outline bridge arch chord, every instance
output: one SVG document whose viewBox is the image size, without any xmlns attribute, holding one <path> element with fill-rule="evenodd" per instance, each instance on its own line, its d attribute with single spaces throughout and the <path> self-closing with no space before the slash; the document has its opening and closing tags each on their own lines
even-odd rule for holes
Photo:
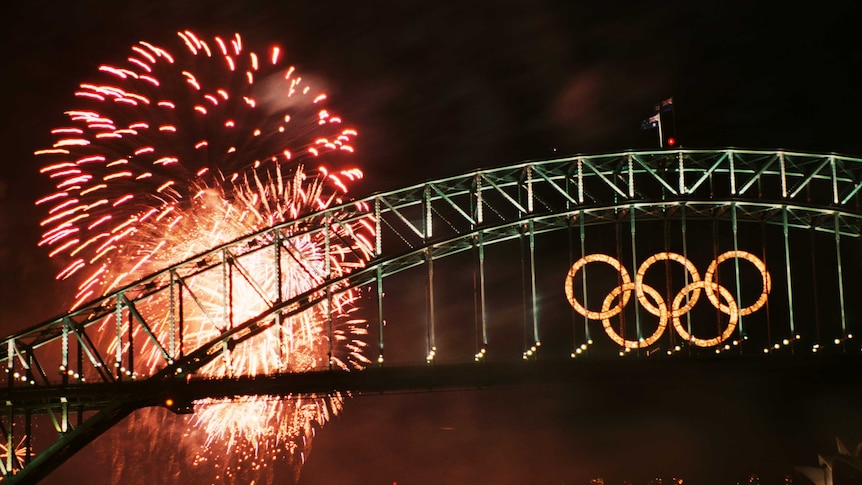
<svg viewBox="0 0 862 485">
<path fill-rule="evenodd" d="M 743 238 L 768 226 L 778 228 L 777 256 L 769 259 L 774 278 L 788 282 L 783 317 L 790 318 L 790 326 L 747 347 L 768 350 L 787 341 L 797 345 L 792 296 L 791 250 L 795 255 L 816 244 L 833 251 L 828 264 L 836 267 L 840 311 L 825 312 L 823 317 L 841 321 L 833 342 L 846 351 L 858 311 L 845 300 L 842 263 L 853 247 L 842 240 L 859 240 L 862 223 L 858 200 L 862 181 L 862 160 L 832 155 L 726 149 L 631 152 L 522 163 L 428 182 L 375 195 L 245 236 L 154 274 L 48 322 L 5 338 L 0 345 L 0 362 L 6 363 L 3 391 L 8 413 L 0 422 L 5 444 L 25 450 L 7 455 L 2 472 L 8 475 L 57 456 L 67 456 L 133 409 L 156 401 L 116 390 L 129 381 L 171 381 L 196 377 L 205 367 L 287 318 L 324 304 L 331 297 L 363 287 L 364 306 L 369 307 L 370 346 L 376 346 L 376 366 L 399 364 L 384 357 L 387 305 L 383 289 L 393 277 L 419 271 L 425 303 L 414 338 L 424 342 L 422 359 L 430 364 L 439 361 L 447 331 L 434 312 L 439 310 L 440 269 L 447 259 L 466 256 L 474 277 L 472 316 L 476 339 L 468 359 L 482 361 L 492 352 L 489 270 L 494 248 L 518 240 L 521 272 L 523 344 L 520 357 L 528 361 L 539 356 L 544 329 L 541 280 L 542 238 L 559 230 L 569 233 L 569 261 L 556 270 L 557 293 L 562 293 L 565 269 L 592 244 L 591 227 L 615 227 L 617 234 L 630 233 L 617 247 L 632 272 L 646 258 L 635 240 L 636 228 L 674 227 L 673 244 L 684 248 L 686 223 L 716 226 L 735 251 Z M 297 247 L 307 241 L 332 241 L 347 237 L 357 268 L 338 275 L 306 261 Z M 232 306 L 234 281 L 260 302 L 261 311 L 219 327 Z M 35 416 L 44 417 L 56 434 L 53 443 L 37 455 L 28 431 Z M 191 313 L 211 321 L 220 331 L 203 338 L 184 334 L 183 320 Z M 277 280 L 275 294 L 266 294 L 260 274 L 245 267 L 251 258 L 263 260 Z M 592 323 L 584 318 L 583 331 L 572 330 L 571 357 L 587 354 Z M 292 270 L 313 274 L 316 287 L 290 290 L 284 274 Z M 195 291 L 196 281 L 210 278 L 231 281 L 204 298 Z M 735 284 L 727 285 L 728 296 L 740 297 L 740 263 L 724 263 L 735 268 Z M 150 306 L 154 298 L 169 303 L 157 318 Z M 314 370 L 338 370 L 330 356 Z M 639 310 L 633 310 L 639 336 L 645 330 Z M 364 224 L 370 237 L 349 231 Z M 824 332 L 812 346 L 828 341 Z M 322 260 L 332 258 L 326 243 Z M 798 249 L 797 239 L 811 242 Z M 144 356 L 142 347 L 156 350 Z"/>
</svg>

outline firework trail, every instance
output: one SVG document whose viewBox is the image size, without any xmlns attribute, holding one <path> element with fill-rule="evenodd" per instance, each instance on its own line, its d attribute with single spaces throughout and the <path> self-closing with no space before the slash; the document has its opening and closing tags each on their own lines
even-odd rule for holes
<svg viewBox="0 0 862 485">
<path fill-rule="evenodd" d="M 305 84 L 294 68 L 283 64 L 281 49 L 272 46 L 263 56 L 246 49 L 240 37 L 204 39 L 187 30 L 178 34 L 179 47 L 173 51 L 143 41 L 132 47 L 128 58 L 120 64 L 99 66 L 99 80 L 79 85 L 76 108 L 67 112 L 67 124 L 52 131 L 53 146 L 35 153 L 46 163 L 40 171 L 52 181 L 55 190 L 35 202 L 46 210 L 40 246 L 64 263 L 56 278 L 76 284 L 75 306 L 223 243 L 341 202 L 350 182 L 362 176 L 360 170 L 344 167 L 351 157 L 356 130 L 343 125 L 340 117 L 325 108 L 326 95 Z M 185 315 L 186 328 L 180 345 L 193 349 L 217 336 L 231 325 L 261 313 L 269 304 L 259 291 L 289 298 L 316 287 L 326 267 L 335 277 L 362 266 L 368 258 L 373 225 L 362 219 L 355 223 L 333 225 L 338 240 L 324 254 L 321 236 L 310 235 L 294 238 L 280 263 L 281 274 L 276 274 L 271 255 L 253 254 L 233 263 L 254 275 L 259 287 L 232 281 L 233 306 L 227 311 L 217 295 L 225 282 L 213 272 L 204 273 L 191 281 L 198 308 Z M 274 457 L 288 456 L 301 463 L 315 428 L 341 409 L 343 396 L 284 399 L 257 397 L 198 403 L 191 434 L 203 437 L 205 449 L 196 456 L 195 463 L 218 461 L 224 478 L 238 477 L 236 469 L 257 470 Z M 207 377 L 305 371 L 333 366 L 356 370 L 368 363 L 363 354 L 364 321 L 352 317 L 356 296 L 349 290 L 336 294 L 326 307 L 313 307 L 252 338 L 199 371 Z M 173 303 L 164 295 L 154 295 L 144 308 L 155 334 L 170 332 L 165 314 Z M 128 374 L 143 377 L 152 372 L 159 353 L 152 347 L 135 350 L 145 355 Z M 109 347 L 128 347 L 106 330 Z M 108 317 L 102 325 L 107 329 L 113 325 Z"/>
</svg>

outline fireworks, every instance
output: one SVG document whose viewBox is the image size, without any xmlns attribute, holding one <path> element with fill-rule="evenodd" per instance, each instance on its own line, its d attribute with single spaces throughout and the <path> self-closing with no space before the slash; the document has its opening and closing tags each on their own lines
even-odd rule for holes
<svg viewBox="0 0 862 485">
<path fill-rule="evenodd" d="M 358 169 L 326 170 L 325 165 L 341 166 L 352 153 L 355 130 L 343 125 L 340 117 L 325 108 L 326 95 L 305 84 L 293 67 L 282 65 L 282 50 L 272 46 L 264 56 L 246 50 L 240 36 L 205 40 L 188 31 L 179 32 L 180 47 L 175 52 L 140 41 L 122 64 L 99 66 L 100 80 L 79 85 L 76 108 L 66 112 L 68 124 L 53 130 L 53 146 L 35 153 L 46 163 L 40 171 L 52 180 L 55 190 L 36 202 L 46 210 L 40 246 L 65 263 L 56 278 L 76 283 L 75 306 L 217 245 L 340 202 L 349 182 L 362 176 Z M 232 306 L 226 309 L 218 295 L 227 278 L 205 273 L 192 281 L 197 311 L 187 311 L 181 345 L 193 348 L 212 339 L 232 325 L 265 311 L 280 288 L 279 300 L 313 289 L 326 274 L 340 276 L 365 263 L 372 225 L 360 221 L 354 224 L 332 224 L 337 238 L 324 253 L 319 235 L 294 238 L 275 271 L 271 255 L 253 254 L 230 262 L 240 275 L 254 274 L 255 285 L 231 275 Z M 355 295 L 346 291 L 264 332 L 205 367 L 200 374 L 210 377 L 305 371 L 333 366 L 354 370 L 368 363 L 363 354 L 364 322 L 351 317 Z M 327 398 L 280 400 L 266 397 L 199 403 L 195 426 L 206 431 L 206 445 L 220 444 L 260 465 L 262 454 L 296 454 L 299 443 L 311 438 L 313 423 L 321 424 L 341 408 L 342 396 Z M 144 310 L 155 334 L 170 332 L 165 309 L 174 303 L 165 294 L 152 296 Z M 156 361 L 159 349 L 147 347 L 131 375 L 146 376 Z M 110 336 L 110 348 L 130 345 Z M 103 324 L 106 329 L 113 325 L 108 317 Z"/>
<path fill-rule="evenodd" d="M 18 460 L 24 461 L 27 456 L 27 449 L 25 443 L 25 437 L 22 437 L 14 447 L 13 446 L 10 452 L 10 447 L 5 443 L 0 443 L 0 460 L 7 460 L 10 453 L 13 454 Z"/>
</svg>

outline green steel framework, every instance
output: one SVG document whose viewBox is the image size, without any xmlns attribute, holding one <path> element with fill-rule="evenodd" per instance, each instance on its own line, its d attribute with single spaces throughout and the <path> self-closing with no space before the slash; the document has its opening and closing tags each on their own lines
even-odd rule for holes
<svg viewBox="0 0 862 485">
<path fill-rule="evenodd" d="M 5 338 L 0 345 L 0 360 L 7 368 L 0 389 L 0 441 L 8 450 L 0 461 L 0 473 L 10 482 L 38 479 L 136 408 L 159 404 L 164 395 L 153 391 L 177 382 L 195 382 L 201 368 L 287 317 L 325 302 L 334 295 L 354 287 L 369 287 L 376 307 L 368 358 L 379 368 L 400 366 L 385 360 L 384 291 L 387 277 L 409 270 L 421 271 L 426 301 L 423 332 L 414 337 L 425 342 L 424 362 L 436 364 L 439 328 L 455 323 L 440 321 L 435 314 L 435 261 L 460 253 L 471 254 L 476 282 L 474 299 L 475 353 L 456 363 L 481 362 L 494 350 L 489 334 L 486 248 L 505 241 L 521 241 L 524 299 L 523 324 L 527 337 L 521 358 L 532 361 L 539 354 L 543 327 L 536 278 L 536 236 L 553 231 L 567 230 L 579 249 L 569 249 L 573 259 L 582 256 L 590 226 L 612 225 L 631 234 L 626 243 L 636 248 L 636 225 L 646 221 L 676 221 L 680 224 L 684 251 L 687 243 L 686 226 L 693 220 L 721 221 L 732 229 L 733 249 L 737 249 L 742 222 L 775 227 L 781 233 L 785 282 L 792 282 L 792 242 L 816 234 L 832 235 L 840 314 L 840 331 L 803 342 L 814 347 L 833 343 L 846 352 L 859 323 L 852 317 L 859 305 L 846 295 L 846 277 L 859 275 L 859 264 L 846 264 L 848 240 L 860 240 L 862 226 L 859 193 L 862 188 L 862 160 L 835 155 L 728 149 L 627 152 L 521 163 L 428 182 L 372 196 L 284 223 L 213 249 L 86 304 L 79 309 Z M 280 278 L 276 295 L 259 295 L 269 309 L 246 322 L 238 322 L 215 339 L 192 349 L 185 344 L 183 300 L 194 303 L 193 278 L 213 273 L 243 279 L 252 287 L 261 287 L 243 266 L 243 257 L 264 251 L 272 255 L 272 263 L 278 275 L 284 258 L 297 258 L 293 240 L 318 233 L 325 242 L 338 236 L 332 226 L 364 219 L 375 225 L 375 240 L 356 239 L 375 257 L 365 266 L 339 278 L 317 273 L 318 287 L 305 293 L 285 296 Z M 120 341 L 142 333 L 160 351 L 161 360 L 144 372 L 133 351 L 107 349 L 107 340 L 96 335 L 115 332 Z M 773 290 L 787 301 L 787 321 L 755 350 L 797 344 L 793 283 Z M 142 308 L 151 296 L 168 293 L 171 331 L 167 336 L 153 333 Z M 572 343 L 572 358 L 593 342 L 587 326 L 583 336 Z M 38 422 L 55 431 L 51 440 L 30 439 Z M 225 308 L 231 307 L 233 295 L 225 286 L 221 299 Z M 108 316 L 116 321 L 112 329 L 97 328 Z M 730 289 L 739 297 L 740 275 L 737 261 L 735 286 Z M 257 391 L 246 386 L 244 393 L 273 393 L 272 388 Z M 342 373 L 330 364 L 321 375 Z M 191 403 L 177 403 L 175 411 L 187 411 Z M 637 251 L 632 251 L 630 263 L 637 267 Z M 349 390 L 349 377 L 338 380 Z M 322 250 L 328 261 L 329 243 Z M 738 334 L 746 335 L 742 322 Z"/>
</svg>

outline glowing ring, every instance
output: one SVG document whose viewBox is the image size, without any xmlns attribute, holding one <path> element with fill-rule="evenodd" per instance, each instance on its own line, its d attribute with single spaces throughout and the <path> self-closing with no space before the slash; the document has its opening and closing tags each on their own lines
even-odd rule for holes
<svg viewBox="0 0 862 485">
<path fill-rule="evenodd" d="M 602 312 L 597 312 L 586 309 L 574 296 L 572 282 L 579 270 L 591 262 L 603 262 L 608 264 L 620 273 L 622 281 L 621 285 L 626 285 L 631 283 L 630 275 L 623 265 L 616 259 L 610 256 L 602 254 L 591 254 L 580 259 L 573 264 L 568 273 L 565 282 L 565 292 L 568 299 L 573 308 L 579 313 L 589 319 L 598 320 L 608 319 L 619 314 L 628 302 L 631 296 L 631 291 L 625 291 L 618 305 L 612 309 L 603 308 Z"/>
<path fill-rule="evenodd" d="M 719 264 L 728 259 L 733 258 L 740 258 L 751 262 L 761 274 L 763 283 L 762 292 L 758 299 L 751 305 L 747 307 L 739 309 L 739 315 L 744 316 L 748 315 L 758 310 L 766 303 L 768 295 L 771 290 L 771 278 L 764 263 L 753 254 L 745 251 L 737 250 L 724 252 L 711 262 L 704 276 L 704 282 L 708 283 L 704 287 L 707 297 L 711 303 L 722 312 L 726 314 L 730 314 L 730 310 L 727 305 L 721 304 L 718 298 L 715 294 L 713 284 L 713 278 Z"/>
<path fill-rule="evenodd" d="M 654 306 L 645 298 L 639 296 L 644 294 L 644 287 L 643 280 L 646 272 L 656 261 L 668 260 L 677 262 L 683 265 L 691 276 L 693 282 L 700 281 L 700 276 L 698 270 L 692 262 L 680 254 L 669 252 L 661 252 L 650 257 L 641 264 L 635 276 L 635 287 L 636 295 L 640 304 L 650 313 L 656 316 L 661 316 L 659 308 Z M 688 312 L 698 301 L 700 294 L 700 288 L 697 288 L 687 304 L 683 307 L 672 311 L 672 316 L 680 316 Z"/>
<path fill-rule="evenodd" d="M 738 307 L 730 292 L 725 288 L 715 283 L 706 280 L 691 283 L 682 289 L 675 297 L 672 304 L 672 309 L 677 309 L 687 293 L 698 288 L 710 288 L 713 292 L 717 289 L 719 293 L 728 303 L 725 307 L 729 309 L 727 313 L 730 317 L 728 325 L 720 336 L 708 339 L 701 339 L 690 334 L 682 324 L 679 316 L 672 316 L 674 328 L 683 340 L 688 341 L 695 345 L 702 347 L 709 347 L 717 345 L 721 343 L 731 336 L 737 326 L 739 314 Z"/>
<path fill-rule="evenodd" d="M 626 348 L 644 348 L 649 346 L 656 342 L 663 334 L 667 326 L 668 314 L 666 305 L 661 296 L 656 290 L 649 286 L 641 284 L 642 291 L 654 299 L 658 305 L 657 310 L 660 318 L 658 327 L 654 333 L 641 341 L 637 340 L 626 340 L 615 331 L 611 325 L 610 321 L 610 317 L 602 319 L 602 323 L 606 333 L 611 339 L 619 345 Z M 628 282 L 614 288 L 605 298 L 602 305 L 602 313 L 607 312 L 614 299 L 620 294 L 629 295 L 635 287 L 634 283 Z M 642 301 L 646 298 L 638 298 Z"/>
</svg>

